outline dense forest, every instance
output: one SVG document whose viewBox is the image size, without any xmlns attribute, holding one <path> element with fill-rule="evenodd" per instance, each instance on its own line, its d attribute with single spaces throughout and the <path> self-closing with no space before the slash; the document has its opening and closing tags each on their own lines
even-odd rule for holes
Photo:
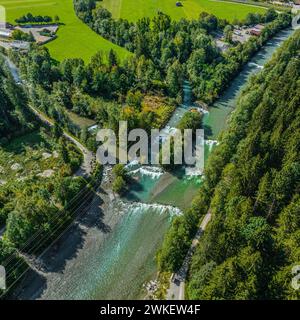
<svg viewBox="0 0 300 320">
<path fill-rule="evenodd" d="M 145 18 L 132 25 L 128 22 L 132 29 L 132 39 L 127 41 L 127 31 L 121 32 L 121 22 L 113 20 L 105 9 L 100 7 L 94 8 L 93 1 L 88 1 L 89 6 L 85 6 L 86 0 L 75 1 L 75 8 L 79 16 L 93 28 L 99 21 L 106 26 L 107 18 L 115 27 L 114 32 L 121 33 L 125 43 L 134 43 L 129 49 L 135 54 L 121 62 L 113 50 L 106 57 L 99 51 L 87 65 L 80 59 L 67 59 L 59 63 L 52 60 L 47 48 L 33 45 L 29 53 L 24 56 L 12 53 L 10 57 L 18 66 L 24 78 L 30 84 L 29 97 L 30 104 L 40 110 L 78 138 L 92 150 L 96 149 L 95 139 L 86 128 L 79 127 L 70 120 L 69 110 L 80 116 L 96 120 L 99 127 L 107 127 L 117 130 L 119 120 L 127 120 L 130 128 L 143 128 L 148 131 L 152 128 L 161 128 L 170 117 L 175 107 L 182 101 L 182 84 L 185 79 L 189 79 L 192 86 L 195 98 L 209 103 L 216 99 L 222 91 L 250 58 L 273 35 L 290 24 L 291 18 L 289 14 L 278 14 L 272 10 L 267 11 L 265 15 L 256 17 L 251 16 L 252 22 L 262 21 L 267 23 L 260 37 L 252 37 L 245 44 L 236 44 L 224 54 L 215 45 L 214 32 L 222 31 L 229 23 L 206 13 L 201 14 L 198 20 L 188 21 L 189 20 L 172 21 L 169 16 L 159 12 L 151 21 Z"/>
<path fill-rule="evenodd" d="M 299 196 L 300 178 L 299 146 L 300 130 L 300 33 L 298 30 L 278 51 L 262 72 L 251 78 L 241 95 L 231 119 L 229 127 L 222 135 L 220 144 L 212 154 L 205 172 L 205 181 L 191 209 L 181 218 L 176 219 L 165 239 L 164 245 L 158 257 L 161 270 L 173 271 L 178 269 L 194 235 L 200 217 L 210 210 L 212 219 L 193 257 L 187 290 L 189 299 L 299 299 L 299 291 L 294 290 L 291 285 L 292 276 L 292 267 L 300 261 L 299 239 L 300 233 L 300 200 Z"/>
<path fill-rule="evenodd" d="M 134 57 L 121 65 L 115 53 L 111 51 L 108 57 L 104 57 L 100 52 L 92 58 L 90 64 L 85 65 L 82 59 L 67 59 L 58 64 L 52 60 L 48 50 L 44 47 L 33 46 L 29 53 L 23 56 L 11 52 L 11 57 L 19 67 L 23 77 L 30 84 L 29 97 L 30 104 L 41 111 L 54 120 L 62 127 L 76 136 L 92 150 L 95 149 L 95 139 L 89 135 L 88 131 L 77 126 L 71 121 L 68 111 L 72 111 L 80 116 L 96 120 L 98 125 L 116 130 L 118 129 L 119 120 L 127 120 L 131 128 L 140 127 L 149 131 L 153 128 L 161 128 L 170 117 L 176 105 L 176 101 L 165 95 L 163 90 L 157 90 L 150 84 L 155 82 L 154 70 L 145 59 Z"/>
<path fill-rule="evenodd" d="M 246 62 L 259 50 L 266 41 L 282 28 L 286 28 L 291 22 L 291 16 L 286 13 L 279 14 L 271 8 L 263 15 L 250 13 L 244 21 L 235 21 L 235 23 L 243 25 L 253 25 L 257 23 L 267 23 L 260 37 L 253 37 L 245 43 L 232 43 L 232 48 L 223 54 L 215 45 L 214 38 L 218 32 L 229 33 L 225 30 L 231 27 L 228 21 L 218 18 L 213 15 L 204 12 L 200 14 L 198 20 L 171 20 L 170 16 L 160 12 L 152 19 L 142 18 L 135 23 L 122 19 L 117 20 L 113 19 L 110 12 L 96 4 L 96 0 L 75 0 L 74 5 L 77 15 L 95 31 L 105 38 L 135 53 L 136 57 L 142 57 L 153 70 L 152 80 L 157 84 L 164 83 L 169 96 L 179 99 L 182 95 L 182 78 L 189 79 L 193 87 L 193 91 L 196 98 L 208 103 L 213 102 L 228 84 L 238 73 Z"/>
<path fill-rule="evenodd" d="M 30 129 L 31 124 L 30 123 L 30 114 L 26 108 L 27 98 L 25 94 L 22 89 L 18 88 L 11 76 L 9 71 L 5 69 L 5 65 L 4 58 L 0 57 L 0 145 L 6 142 L 10 138 L 17 135 Z"/>
</svg>

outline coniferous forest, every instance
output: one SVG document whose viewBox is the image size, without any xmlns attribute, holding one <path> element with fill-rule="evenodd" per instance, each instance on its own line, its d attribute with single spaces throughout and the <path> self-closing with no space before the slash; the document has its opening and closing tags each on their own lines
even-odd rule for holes
<svg viewBox="0 0 300 320">
<path fill-rule="evenodd" d="M 190 239 L 198 222 L 198 217 L 202 217 L 209 209 L 212 214 L 212 220 L 193 257 L 189 274 L 188 295 L 189 299 L 299 299 L 299 293 L 291 287 L 292 268 L 300 259 L 299 241 L 300 211 L 299 189 L 300 185 L 299 141 L 300 135 L 300 115 L 299 111 L 300 101 L 300 31 L 288 40 L 259 74 L 251 79 L 242 93 L 237 104 L 236 111 L 232 114 L 229 127 L 223 134 L 219 145 L 211 156 L 206 171 L 206 179 L 191 209 L 183 217 L 174 221 L 159 256 L 161 270 L 176 270 L 180 265 L 184 256 L 180 254 L 180 250 L 189 247 Z"/>
<path fill-rule="evenodd" d="M 4 66 L 4 61 L 2 57 L 0 57 L 1 61 L 0 62 L 1 65 L 0 70 L 0 144 L 6 141 L 13 136 L 20 134 L 28 129 L 30 119 L 30 116 L 26 106 L 27 100 L 26 94 L 22 90 L 18 89 L 8 70 Z"/>
</svg>

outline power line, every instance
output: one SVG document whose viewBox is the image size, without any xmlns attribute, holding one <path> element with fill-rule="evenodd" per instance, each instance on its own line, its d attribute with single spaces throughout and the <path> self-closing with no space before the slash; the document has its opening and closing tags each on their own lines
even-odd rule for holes
<svg viewBox="0 0 300 320">
<path fill-rule="evenodd" d="M 36 258 L 38 259 L 54 244 L 57 240 L 61 238 L 61 237 L 65 232 L 71 228 L 71 226 L 75 223 L 74 219 L 60 234 L 60 235 L 53 240 L 50 245 L 45 248 L 44 251 Z M 22 273 L 2 295 L 2 296 L 7 293 L 14 284 L 30 269 L 30 267 L 29 265 L 23 273 Z M 14 269 L 17 267 L 19 267 L 23 264 L 21 263 L 26 263 L 26 261 L 19 260 L 13 267 Z M 81 217 L 84 213 L 84 211 L 83 210 L 82 214 L 78 215 L 77 218 Z M 45 243 L 45 239 L 43 243 L 39 245 L 39 249 Z M 86 203 L 82 203 L 80 207 L 76 210 L 78 211 L 82 205 L 83 205 Z M 94 208 L 95 208 L 95 204 L 91 207 Z M 9 275 L 8 280 L 10 276 L 11 275 Z M 50 238 L 52 235 L 51 233 Z M 27 263 L 26 265 L 28 265 Z M 55 232 L 54 233 L 55 235 Z"/>
</svg>

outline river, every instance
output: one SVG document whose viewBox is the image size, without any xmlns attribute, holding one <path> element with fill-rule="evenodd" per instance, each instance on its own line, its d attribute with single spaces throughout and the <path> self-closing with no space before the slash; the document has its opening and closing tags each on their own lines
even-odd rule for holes
<svg viewBox="0 0 300 320">
<path fill-rule="evenodd" d="M 231 84 L 220 98 L 210 109 L 208 114 L 204 116 L 204 123 L 206 131 L 206 136 L 210 139 L 216 139 L 221 131 L 225 129 L 229 118 L 228 116 L 234 108 L 237 99 L 242 88 L 252 74 L 260 71 L 265 63 L 269 60 L 274 52 L 282 43 L 285 40 L 295 31 L 291 29 L 282 31 L 276 35 L 273 39 L 268 41 L 264 47 L 259 51 L 243 69 L 241 73 L 233 80 Z"/>
<path fill-rule="evenodd" d="M 162 243 L 164 235 L 169 226 L 173 216 L 181 213 L 175 207 L 183 209 L 189 206 L 201 183 L 201 177 L 184 177 L 184 171 L 173 174 L 162 172 L 159 168 L 135 166 L 133 163 L 129 169 L 136 182 L 125 200 L 112 201 L 111 212 L 112 216 L 118 216 L 117 222 L 112 229 L 107 231 L 105 237 L 100 236 L 100 230 L 95 227 L 89 227 L 89 238 L 76 250 L 76 254 L 70 257 L 69 261 L 65 261 L 65 267 L 57 273 L 53 273 L 51 282 L 45 284 L 38 294 L 33 294 L 30 298 L 53 299 L 132 299 L 141 298 L 146 294 L 143 290 L 143 284 L 153 278 L 157 272 L 155 260 L 156 253 Z M 267 44 L 245 67 L 215 104 L 209 110 L 204 119 L 206 137 L 211 140 L 217 140 L 219 134 L 226 126 L 230 113 L 234 108 L 236 100 L 242 88 L 252 74 L 259 71 L 277 48 L 293 31 L 282 31 Z M 191 106 L 191 89 L 186 82 L 184 88 L 184 100 L 182 106 L 178 107 L 167 125 L 166 130 L 170 130 Z M 206 159 L 212 147 L 212 143 L 207 143 L 205 147 Z M 127 203 L 129 199 L 137 202 Z"/>
</svg>

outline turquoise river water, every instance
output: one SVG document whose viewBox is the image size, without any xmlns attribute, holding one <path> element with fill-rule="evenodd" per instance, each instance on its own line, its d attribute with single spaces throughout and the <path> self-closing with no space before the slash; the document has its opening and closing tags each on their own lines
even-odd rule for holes
<svg viewBox="0 0 300 320">
<path fill-rule="evenodd" d="M 189 206 L 202 181 L 200 177 L 188 178 L 181 172 L 175 175 L 164 173 L 159 168 L 145 167 L 138 167 L 133 165 L 130 169 L 137 182 L 136 187 L 131 190 L 127 197 L 137 203 L 119 205 L 117 210 L 121 217 L 115 227 L 103 241 L 97 241 L 97 232 L 95 228 L 94 241 L 82 254 L 78 254 L 72 259 L 80 259 L 68 277 L 62 272 L 58 286 L 54 291 L 49 284 L 44 290 L 41 298 L 72 299 L 129 299 L 142 298 L 145 293 L 142 288 L 144 283 L 153 278 L 157 272 L 156 268 L 155 257 L 157 251 L 162 244 L 163 238 L 173 216 L 179 212 L 176 208 L 159 205 L 151 205 L 151 203 L 169 205 L 183 209 Z M 209 110 L 204 119 L 206 135 L 210 140 L 217 140 L 219 133 L 225 128 L 229 114 L 234 108 L 236 100 L 243 86 L 251 74 L 260 71 L 262 67 L 281 43 L 290 35 L 293 31 L 284 31 L 271 40 L 267 44 L 245 67 L 218 101 Z M 184 83 L 184 98 L 183 105 L 177 109 L 166 127 L 172 128 L 178 122 L 181 117 L 191 106 L 191 90 L 188 83 Z M 205 148 L 206 158 L 212 146 L 207 144 Z"/>
</svg>

